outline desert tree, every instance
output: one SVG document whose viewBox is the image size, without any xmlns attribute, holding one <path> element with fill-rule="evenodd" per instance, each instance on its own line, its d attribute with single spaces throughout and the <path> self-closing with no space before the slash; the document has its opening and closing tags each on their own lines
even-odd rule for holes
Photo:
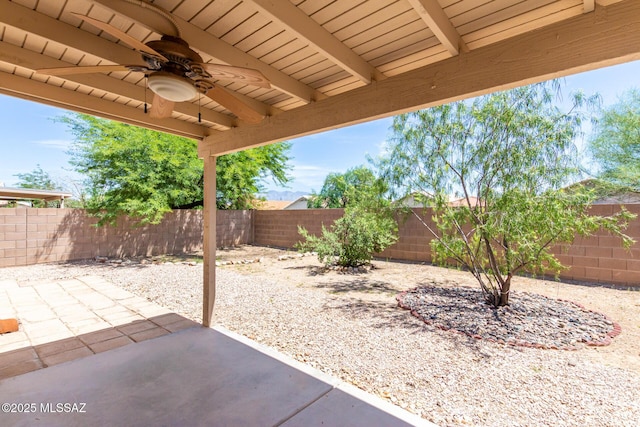
<svg viewBox="0 0 640 427">
<path fill-rule="evenodd" d="M 113 223 L 122 214 L 137 219 L 139 224 L 160 222 L 164 214 L 174 209 L 197 208 L 203 205 L 203 163 L 197 156 L 197 141 L 130 125 L 81 114 L 69 114 L 58 119 L 67 124 L 74 138 L 70 151 L 71 158 L 70 162 L 75 171 L 86 177 L 85 185 L 88 195 L 86 203 L 89 211 L 99 218 L 99 224 Z M 219 209 L 252 209 L 258 202 L 258 195 L 263 189 L 263 179 L 270 177 L 278 184 L 283 185 L 289 181 L 288 166 L 290 143 L 284 142 L 218 157 L 216 170 L 217 186 L 216 204 Z"/>
<path fill-rule="evenodd" d="M 593 216 L 588 213 L 592 195 L 575 187 L 569 192 L 561 188 L 577 178 L 580 168 L 578 151 L 574 142 L 586 117 L 583 108 L 593 101 L 580 93 L 571 97 L 571 107 L 564 110 L 556 105 L 560 88 L 558 82 L 548 82 L 495 93 L 477 98 L 400 115 L 394 118 L 391 138 L 386 148 L 386 154 L 375 162 L 398 196 L 405 196 L 416 192 L 426 195 L 424 201 L 432 210 L 432 223 L 415 214 L 434 236 L 431 242 L 433 261 L 444 264 L 455 264 L 469 271 L 478 282 L 488 303 L 497 306 L 508 305 L 512 278 L 519 272 L 559 272 L 563 267 L 551 250 L 554 245 L 572 241 L 576 235 L 589 235 L 601 228 L 619 236 L 627 246 L 633 241 L 621 232 L 631 216 L 624 210 L 611 217 Z M 462 203 L 451 204 L 451 196 L 462 197 Z"/>
<path fill-rule="evenodd" d="M 619 187 L 635 191 L 640 191 L 640 89 L 629 89 L 616 104 L 603 109 L 595 121 L 593 134 L 589 140 L 589 147 L 592 157 L 599 169 L 598 177 L 604 181 Z"/>
</svg>

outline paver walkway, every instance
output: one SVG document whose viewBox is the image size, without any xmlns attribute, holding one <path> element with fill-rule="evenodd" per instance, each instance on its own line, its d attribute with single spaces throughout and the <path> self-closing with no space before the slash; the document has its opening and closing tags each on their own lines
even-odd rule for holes
<svg viewBox="0 0 640 427">
<path fill-rule="evenodd" d="M 0 380 L 108 350 L 157 337 L 198 325 L 192 321 L 113 285 L 97 275 L 67 280 L 19 283 L 13 280 L 0 280 L 0 319 L 17 318 L 20 324 L 18 332 L 0 335 Z"/>
</svg>

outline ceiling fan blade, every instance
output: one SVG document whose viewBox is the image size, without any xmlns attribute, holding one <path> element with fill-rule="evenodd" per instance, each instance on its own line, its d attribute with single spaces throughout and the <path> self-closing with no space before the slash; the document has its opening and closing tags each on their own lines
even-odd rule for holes
<svg viewBox="0 0 640 427">
<path fill-rule="evenodd" d="M 135 38 L 111 25 L 87 16 L 72 12 L 73 15 L 89 23 L 98 28 L 119 39 L 136 50 L 163 61 L 164 63 L 169 60 L 156 51 Z"/>
<path fill-rule="evenodd" d="M 265 116 L 255 111 L 248 105 L 221 87 L 215 86 L 207 92 L 206 95 L 213 100 L 229 110 L 239 118 L 249 123 L 258 123 L 262 121 Z"/>
<path fill-rule="evenodd" d="M 71 67 L 49 68 L 34 70 L 38 73 L 54 76 L 58 76 L 78 74 L 99 73 L 105 73 L 119 71 L 133 71 L 128 66 L 116 65 L 100 65 L 96 66 L 79 66 Z"/>
<path fill-rule="evenodd" d="M 170 117 L 173 111 L 175 103 L 160 96 L 161 95 L 154 94 L 154 96 L 149 116 L 155 119 L 162 118 L 166 118 Z"/>
<path fill-rule="evenodd" d="M 200 65 L 215 79 L 228 80 L 266 88 L 271 88 L 270 82 L 268 80 L 261 72 L 255 69 L 223 65 L 221 64 L 201 63 Z"/>
</svg>

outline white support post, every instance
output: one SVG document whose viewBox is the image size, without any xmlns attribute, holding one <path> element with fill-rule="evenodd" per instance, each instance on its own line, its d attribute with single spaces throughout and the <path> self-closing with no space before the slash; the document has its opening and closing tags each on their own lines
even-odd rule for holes
<svg viewBox="0 0 640 427">
<path fill-rule="evenodd" d="M 203 268 L 203 318 L 202 322 L 205 327 L 210 327 L 213 315 L 213 310 L 215 298 L 215 287 L 216 281 L 215 277 L 216 267 L 215 263 L 217 246 L 216 239 L 216 157 L 207 155 L 203 157 L 204 161 L 204 212 L 203 259 L 204 263 Z"/>
</svg>

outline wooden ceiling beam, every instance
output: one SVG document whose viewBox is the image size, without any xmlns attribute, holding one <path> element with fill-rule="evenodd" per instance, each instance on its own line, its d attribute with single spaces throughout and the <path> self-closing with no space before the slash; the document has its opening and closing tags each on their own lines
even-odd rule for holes
<svg viewBox="0 0 640 427">
<path fill-rule="evenodd" d="M 594 13 L 585 14 L 450 58 L 379 82 L 268 118 L 259 125 L 243 126 L 205 138 L 200 151 L 215 156 L 406 112 L 429 107 L 602 67 L 640 59 L 640 1 L 630 0 L 595 9 Z"/>
<path fill-rule="evenodd" d="M 260 13 L 277 22 L 293 33 L 300 39 L 305 41 L 311 45 L 324 56 L 364 82 L 369 83 L 373 80 L 382 81 L 385 76 L 345 45 L 332 34 L 289 1 L 259 0 L 250 0 L 258 9 Z"/>
<path fill-rule="evenodd" d="M 453 56 L 458 55 L 460 50 L 468 52 L 468 48 L 440 5 L 437 0 L 407 0 L 436 37 L 446 48 Z"/>
<path fill-rule="evenodd" d="M 113 120 L 199 140 L 214 131 L 202 126 L 170 118 L 160 119 L 153 119 L 139 109 L 96 97 L 88 96 L 82 93 L 19 76 L 11 74 L 0 72 L 0 93 L 57 107 Z"/>
<path fill-rule="evenodd" d="M 93 74 L 81 74 L 64 76 L 64 80 L 77 83 L 141 102 L 145 101 L 144 96 L 145 88 L 134 84 L 110 77 L 104 74 L 97 73 Z M 44 68 L 69 67 L 75 65 L 59 60 L 0 41 L 0 60 L 18 66 L 33 70 Z M 201 111 L 203 120 L 229 128 L 237 125 L 236 119 L 227 115 L 207 109 L 200 109 L 192 103 L 183 102 L 175 105 L 174 111 L 196 118 Z M 148 100 L 153 99 L 153 93 L 148 93 Z"/>
<path fill-rule="evenodd" d="M 183 19 L 177 16 L 173 15 L 180 28 L 183 38 L 188 42 L 190 46 L 227 64 L 235 66 L 257 69 L 267 77 L 273 87 L 289 95 L 307 103 L 325 98 L 325 95 L 239 49 L 223 41 Z M 143 20 L 145 15 L 135 14 L 136 7 L 121 0 L 92 0 L 97 3 L 116 13 L 126 16 L 146 26 L 147 25 Z M 151 26 L 152 31 L 158 31 Z"/>
<path fill-rule="evenodd" d="M 3 23 L 72 48 L 104 59 L 114 64 L 130 65 L 135 64 L 144 64 L 139 53 L 133 50 L 82 30 L 71 25 L 37 12 L 13 2 L 3 1 L 0 5 L 0 15 Z"/>
<path fill-rule="evenodd" d="M 583 0 L 583 13 L 588 13 L 594 11 L 595 7 L 595 0 Z"/>
</svg>

